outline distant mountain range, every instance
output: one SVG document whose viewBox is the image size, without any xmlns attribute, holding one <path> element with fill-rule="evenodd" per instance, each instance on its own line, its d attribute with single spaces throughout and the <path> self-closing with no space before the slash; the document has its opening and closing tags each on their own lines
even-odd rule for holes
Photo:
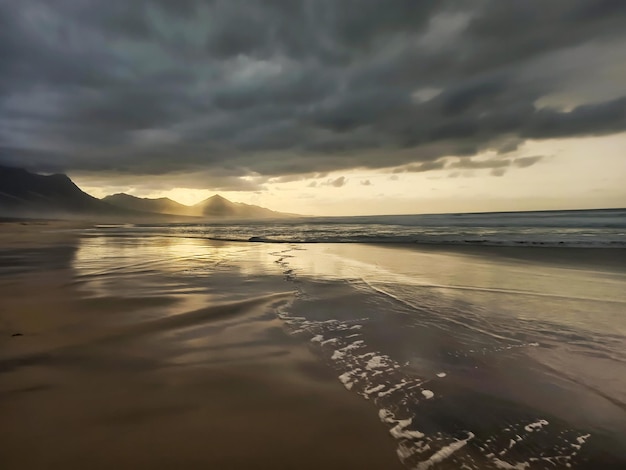
<svg viewBox="0 0 626 470">
<path fill-rule="evenodd" d="M 288 217 L 292 215 L 277 212 L 258 206 L 232 202 L 218 195 L 209 198 L 193 206 L 187 206 L 166 198 L 150 199 L 137 197 L 122 193 L 108 196 L 100 200 L 82 191 L 68 176 L 63 174 L 43 175 L 32 173 L 23 169 L 0 165 L 0 217 L 24 217 L 57 218 L 85 216 L 127 217 L 154 217 L 163 218 L 167 216 L 209 218 L 265 219 Z"/>
<path fill-rule="evenodd" d="M 232 202 L 219 195 L 215 195 L 191 206 L 184 205 L 167 198 L 150 199 L 137 197 L 123 193 L 106 196 L 103 201 L 119 208 L 149 213 L 185 216 L 220 218 L 226 217 L 247 219 L 248 218 L 259 219 L 289 217 L 290 215 L 274 211 L 258 206 Z"/>
<path fill-rule="evenodd" d="M 116 207 L 131 210 L 148 213 L 175 215 L 193 215 L 190 207 L 176 202 L 168 198 L 160 198 L 154 199 L 137 197 L 123 193 L 105 196 L 101 201 Z"/>
</svg>

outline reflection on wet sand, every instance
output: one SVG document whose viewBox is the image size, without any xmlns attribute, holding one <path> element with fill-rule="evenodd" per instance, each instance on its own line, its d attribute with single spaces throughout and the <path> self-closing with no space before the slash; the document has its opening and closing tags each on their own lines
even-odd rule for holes
<svg viewBox="0 0 626 470">
<path fill-rule="evenodd" d="M 25 232 L 13 246 L 0 251 L 0 414 L 1 463 L 8 468 L 174 468 L 399 468 L 398 458 L 409 468 L 458 469 L 545 468 L 623 468 L 625 425 L 624 373 L 626 334 L 623 266 L 611 259 L 623 251 L 569 251 L 487 247 L 449 248 L 352 244 L 277 244 L 213 241 L 157 229 L 105 227 L 54 234 L 53 238 Z"/>
<path fill-rule="evenodd" d="M 340 468 L 399 468 L 391 441 L 367 406 L 345 392 L 330 373 L 301 343 L 287 334 L 274 311 L 293 296 L 267 250 L 241 245 L 179 239 L 91 238 L 68 238 L 59 243 L 34 245 L 26 251 L 4 250 L 0 251 L 0 290 L 1 294 L 0 333 L 0 463 L 3 468 Z"/>
</svg>

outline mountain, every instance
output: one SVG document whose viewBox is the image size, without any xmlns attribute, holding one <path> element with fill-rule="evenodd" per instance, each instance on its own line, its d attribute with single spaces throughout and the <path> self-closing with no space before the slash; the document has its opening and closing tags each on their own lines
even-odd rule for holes
<svg viewBox="0 0 626 470">
<path fill-rule="evenodd" d="M 228 200 L 219 195 L 215 195 L 192 206 L 199 215 L 212 217 L 249 218 L 257 219 L 268 218 L 279 218 L 288 217 L 289 215 L 258 206 L 241 203 L 235 203 Z"/>
<path fill-rule="evenodd" d="M 113 215 L 119 214 L 120 210 L 84 192 L 74 184 L 68 176 L 63 174 L 43 175 L 32 173 L 23 169 L 0 165 L 0 215 L 5 216 L 54 217 L 73 214 L 90 214 Z"/>
<path fill-rule="evenodd" d="M 136 197 L 122 193 L 108 196 L 101 200 L 84 192 L 65 174 L 44 175 L 32 173 L 24 169 L 0 165 L 0 217 L 17 217 L 60 218 L 82 216 L 105 216 L 111 218 L 129 218 L 146 217 L 162 219 L 167 216 L 170 221 L 172 216 L 187 217 L 192 216 L 199 217 L 245 219 L 287 218 L 291 214 L 284 214 L 257 206 L 240 203 L 234 203 L 218 195 L 209 198 L 193 206 L 187 206 L 166 198 L 152 199 Z"/>
<path fill-rule="evenodd" d="M 162 198 L 154 199 L 137 197 L 123 193 L 105 196 L 102 201 L 117 207 L 138 211 L 150 213 L 173 215 L 180 215 L 185 216 L 194 215 L 194 209 L 188 206 L 176 202 L 168 198 Z"/>
<path fill-rule="evenodd" d="M 292 215 L 278 212 L 258 206 L 232 202 L 219 195 L 215 195 L 192 206 L 187 206 L 166 198 L 153 199 L 147 198 L 140 198 L 122 193 L 104 197 L 103 201 L 121 208 L 157 214 L 218 218 L 247 219 L 288 218 Z"/>
</svg>

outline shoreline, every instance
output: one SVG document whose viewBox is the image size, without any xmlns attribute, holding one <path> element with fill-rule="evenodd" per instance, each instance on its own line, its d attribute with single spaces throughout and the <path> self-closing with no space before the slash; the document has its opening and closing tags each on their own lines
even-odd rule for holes
<svg viewBox="0 0 626 470">
<path fill-rule="evenodd" d="M 493 255 L 511 260 L 541 262 L 566 266 L 597 266 L 613 268 L 626 272 L 626 248 L 618 247 L 583 247 L 561 246 L 510 246 L 445 244 L 387 243 L 363 243 L 365 244 L 384 248 L 411 249 L 427 252 L 448 252 L 460 254 L 480 256 Z"/>
</svg>

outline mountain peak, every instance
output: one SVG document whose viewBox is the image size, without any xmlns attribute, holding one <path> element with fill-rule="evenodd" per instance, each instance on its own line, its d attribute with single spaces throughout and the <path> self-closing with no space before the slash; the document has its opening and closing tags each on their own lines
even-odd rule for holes
<svg viewBox="0 0 626 470">
<path fill-rule="evenodd" d="M 47 177 L 49 178 L 60 181 L 71 181 L 71 180 L 68 175 L 67 175 L 63 173 L 55 173 L 57 174 L 52 174 Z"/>
<path fill-rule="evenodd" d="M 143 198 L 124 193 L 119 193 L 107 196 L 101 199 L 108 203 L 121 208 L 148 213 L 153 213 L 171 215 L 182 215 L 184 216 L 193 215 L 192 211 L 189 207 L 165 197 L 153 199 L 151 198 Z"/>
<path fill-rule="evenodd" d="M 78 213 L 101 213 L 105 214 L 114 212 L 113 208 L 85 193 L 65 174 L 44 175 L 30 172 L 24 169 L 0 165 L 0 212 L 7 214 L 19 214 L 31 216 L 52 215 Z"/>
</svg>

